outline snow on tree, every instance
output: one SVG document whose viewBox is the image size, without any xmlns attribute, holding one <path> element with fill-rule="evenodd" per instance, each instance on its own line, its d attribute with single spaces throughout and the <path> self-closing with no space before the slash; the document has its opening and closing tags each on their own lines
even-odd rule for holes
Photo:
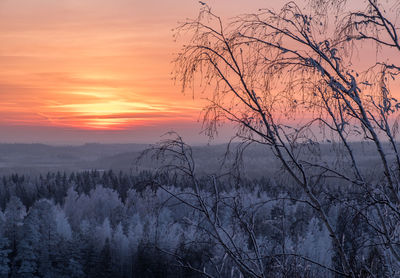
<svg viewBox="0 0 400 278">
<path fill-rule="evenodd" d="M 10 261 L 8 257 L 11 251 L 8 246 L 9 244 L 9 240 L 3 236 L 1 234 L 0 237 L 0 277 L 3 278 L 7 278 L 10 272 Z"/>
<path fill-rule="evenodd" d="M 74 278 L 78 278 L 85 277 L 85 273 L 84 273 L 82 265 L 77 261 L 71 258 L 68 265 L 67 272 L 68 277 Z"/>
<path fill-rule="evenodd" d="M 16 272 L 17 277 L 30 278 L 36 277 L 38 269 L 38 262 L 39 258 L 36 252 L 38 247 L 40 247 L 40 241 L 41 237 L 39 229 L 39 218 L 37 212 L 38 211 L 30 210 L 24 222 L 22 229 L 22 239 L 18 242 L 17 249 L 17 254 L 15 258 L 15 262 L 16 262 L 13 266 L 13 271 L 17 271 Z"/>
<path fill-rule="evenodd" d="M 14 254 L 15 253 L 16 247 L 19 240 L 20 236 L 19 237 L 21 226 L 22 228 L 24 218 L 26 214 L 26 209 L 18 197 L 12 196 L 6 206 L 4 214 L 5 219 L 4 224 L 4 234 L 10 242 L 10 248 Z"/>
</svg>

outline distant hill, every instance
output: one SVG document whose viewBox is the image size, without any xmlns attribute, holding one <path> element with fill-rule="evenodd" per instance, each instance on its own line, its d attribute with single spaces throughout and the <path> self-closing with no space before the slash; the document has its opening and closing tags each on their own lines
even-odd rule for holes
<svg viewBox="0 0 400 278">
<path fill-rule="evenodd" d="M 96 168 L 95 162 L 104 158 L 118 154 L 125 153 L 134 152 L 138 153 L 146 148 L 146 145 L 136 144 L 99 144 L 92 143 L 79 146 L 53 146 L 41 144 L 0 144 L 0 174 L 16 172 L 33 174 L 59 170 L 69 172 Z"/>
<path fill-rule="evenodd" d="M 68 172 L 90 170 L 105 170 L 112 169 L 118 171 L 136 171 L 154 169 L 158 165 L 149 159 L 144 159 L 138 164 L 137 159 L 141 152 L 149 146 L 144 144 L 104 144 L 90 143 L 78 146 L 53 146 L 42 144 L 0 144 L 0 174 L 6 174 L 17 173 L 34 175 L 54 171 Z M 253 145 L 246 149 L 243 160 L 244 167 L 242 172 L 251 177 L 268 176 L 280 168 L 272 152 L 267 146 Z M 198 171 L 202 173 L 213 173 L 220 172 L 227 146 L 226 144 L 216 145 L 193 146 L 193 151 Z M 379 160 L 373 145 L 369 144 L 353 143 L 352 146 L 355 150 L 356 157 L 365 169 L 370 168 L 375 169 L 379 168 Z M 337 146 L 320 144 L 319 159 L 331 162 L 342 154 Z M 234 156 L 230 155 L 226 161 L 225 170 L 232 164 Z M 237 145 L 233 145 L 233 151 Z"/>
</svg>

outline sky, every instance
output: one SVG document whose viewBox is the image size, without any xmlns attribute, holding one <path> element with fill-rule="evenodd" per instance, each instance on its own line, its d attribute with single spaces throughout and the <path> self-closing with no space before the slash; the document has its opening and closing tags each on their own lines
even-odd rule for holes
<svg viewBox="0 0 400 278">
<path fill-rule="evenodd" d="M 112 143 L 154 143 L 166 132 L 173 130 L 181 134 L 189 143 L 208 143 L 208 138 L 201 134 L 201 109 L 206 104 L 201 95 L 182 94 L 179 85 L 172 80 L 172 61 L 182 42 L 175 42 L 172 29 L 188 18 L 196 18 L 201 6 L 198 0 L 44 0 L 0 0 L 0 142 L 36 142 L 56 144 L 79 144 L 87 142 Z M 260 0 L 207 0 L 213 11 L 226 19 L 233 16 L 256 11 L 260 8 L 280 8 L 285 0 L 272 1 Z M 232 130 L 227 125 L 213 142 L 227 141 L 232 134 Z"/>
<path fill-rule="evenodd" d="M 201 127 L 199 115 L 204 104 L 201 98 L 182 94 L 178 85 L 173 82 L 171 73 L 174 54 L 179 51 L 180 43 L 174 41 L 172 29 L 187 18 L 193 18 L 199 13 L 200 3 L 194 0 L 145 0 L 83 0 L 0 0 L 0 142 L 82 143 L 87 142 L 146 142 L 159 140 L 159 136 L 170 130 L 179 131 L 191 141 L 207 141 L 206 137 L 199 134 Z M 216 13 L 227 16 L 231 16 L 246 12 L 251 12 L 264 5 L 266 1 L 252 1 L 244 6 L 242 0 L 212 0 L 208 2 Z"/>
</svg>

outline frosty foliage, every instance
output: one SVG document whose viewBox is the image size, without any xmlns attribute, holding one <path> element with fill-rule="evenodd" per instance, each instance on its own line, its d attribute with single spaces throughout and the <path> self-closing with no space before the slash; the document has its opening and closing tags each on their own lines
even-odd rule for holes
<svg viewBox="0 0 400 278">
<path fill-rule="evenodd" d="M 247 270 L 241 268 L 235 258 L 242 258 L 248 268 L 257 271 L 261 268 L 273 277 L 334 277 L 332 270 L 337 269 L 338 256 L 335 252 L 328 232 L 309 206 L 301 201 L 302 195 L 286 195 L 287 187 L 277 179 L 272 184 L 267 180 L 243 180 L 240 188 L 226 180 L 203 178 L 199 182 L 200 193 L 217 226 L 208 221 L 195 207 L 199 201 L 194 197 L 196 190 L 188 180 L 166 175 L 156 175 L 145 173 L 135 176 L 122 174 L 116 175 L 111 171 L 106 173 L 91 172 L 75 173 L 68 176 L 63 192 L 55 192 L 48 186 L 49 192 L 39 191 L 40 183 L 55 184 L 59 174 L 50 174 L 40 179 L 25 177 L 4 177 L 0 183 L 1 190 L 7 191 L 15 186 L 28 187 L 33 196 L 12 193 L 0 196 L 0 202 L 4 204 L 0 229 L 0 275 L 6 277 L 204 277 L 205 273 L 211 277 L 242 277 Z M 343 240 L 347 240 L 348 227 L 342 226 L 350 221 L 337 216 L 342 213 L 340 204 L 331 204 L 327 201 L 325 205 L 330 207 L 330 215 L 338 220 L 335 226 L 344 233 Z M 383 255 L 373 248 L 359 245 L 357 251 L 365 260 L 376 261 Z M 121 194 L 127 197 L 122 200 L 118 178 L 123 176 L 124 180 L 130 180 L 132 187 Z M 218 195 L 221 201 L 216 212 L 214 186 L 210 186 L 214 181 L 218 187 L 224 188 Z M 359 235 L 353 235 L 361 240 L 366 237 L 367 229 Z M 261 263 L 252 261 L 258 256 L 262 259 Z M 154 187 L 154 183 L 162 183 L 166 186 Z M 236 251 L 228 255 L 226 247 Z M 387 270 L 382 266 L 380 270 L 383 275 Z"/>
</svg>

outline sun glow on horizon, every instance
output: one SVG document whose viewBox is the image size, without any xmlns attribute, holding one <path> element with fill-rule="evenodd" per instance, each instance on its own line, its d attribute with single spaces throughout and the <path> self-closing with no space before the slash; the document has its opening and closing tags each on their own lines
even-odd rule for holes
<svg viewBox="0 0 400 278">
<path fill-rule="evenodd" d="M 198 133 L 197 124 L 200 112 L 206 102 L 198 98 L 194 100 L 190 96 L 181 94 L 180 88 L 171 81 L 172 60 L 181 47 L 179 43 L 175 43 L 171 29 L 175 28 L 180 20 L 197 17 L 200 5 L 197 1 L 188 1 L 176 0 L 169 1 L 85 0 L 56 1 L 48 0 L 0 0 L 0 35 L 2 39 L 0 46 L 0 93 L 1 97 L 0 124 L 6 131 L 16 127 L 28 130 L 53 129 L 55 134 L 60 129 L 77 131 L 86 130 L 138 130 L 142 127 L 148 127 L 158 134 L 184 126 L 193 126 L 193 132 Z M 240 13 L 245 9 L 250 12 L 263 5 L 264 1 L 257 0 L 244 7 L 241 1 L 210 0 L 210 4 L 215 8 L 217 13 L 224 12 L 228 16 Z M 24 136 L 32 136 L 32 132 L 27 131 Z M 20 135 L 12 135 L 18 139 Z"/>
<path fill-rule="evenodd" d="M 134 129 L 138 127 L 164 125 L 168 122 L 179 124 L 197 120 L 201 106 L 190 98 L 181 94 L 170 79 L 172 54 L 176 48 L 172 37 L 171 28 L 175 26 L 178 16 L 171 22 L 171 16 L 161 12 L 156 21 L 148 16 L 154 11 L 153 5 L 141 3 L 137 1 L 117 1 L 112 4 L 108 1 L 98 0 L 57 2 L 46 0 L 32 0 L 27 4 L 22 0 L 6 0 L 0 2 L 0 35 L 3 39 L 0 48 L 0 92 L 1 96 L 0 125 L 7 126 L 32 126 L 51 127 L 82 130 L 121 130 Z M 188 3 L 187 6 L 197 10 L 197 6 Z"/>
<path fill-rule="evenodd" d="M 197 107 L 189 107 L 183 108 L 178 105 L 173 105 L 157 99 L 148 98 L 144 101 L 134 94 L 125 93 L 116 89 L 112 90 L 109 88 L 93 88 L 92 90 L 65 92 L 63 95 L 65 96 L 64 101 L 43 106 L 41 115 L 54 125 L 68 126 L 81 129 L 121 130 L 137 126 L 150 125 L 158 122 L 180 118 L 190 118 L 197 113 Z"/>
</svg>

